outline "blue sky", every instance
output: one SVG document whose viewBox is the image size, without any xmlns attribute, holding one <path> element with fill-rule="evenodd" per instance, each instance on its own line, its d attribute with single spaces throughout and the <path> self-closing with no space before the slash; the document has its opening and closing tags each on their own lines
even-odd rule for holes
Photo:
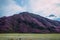
<svg viewBox="0 0 60 40">
<path fill-rule="evenodd" d="M 18 14 L 20 12 L 26 11 L 40 15 L 46 17 L 50 19 L 60 18 L 60 0 L 0 0 L 0 17 L 6 16 L 10 16 L 16 14 Z M 50 17 L 48 16 L 52 14 L 53 15 L 56 15 L 52 17 Z M 55 17 L 56 16 L 58 17 Z"/>
</svg>

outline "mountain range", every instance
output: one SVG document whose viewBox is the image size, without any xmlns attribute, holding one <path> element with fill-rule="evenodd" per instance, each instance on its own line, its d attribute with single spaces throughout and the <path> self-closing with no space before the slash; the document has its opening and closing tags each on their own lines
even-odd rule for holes
<svg viewBox="0 0 60 40">
<path fill-rule="evenodd" d="M 13 16 L 6 17 L 5 15 L 5 17 L 1 17 L 0 20 L 0 33 L 60 33 L 60 21 L 57 21 L 46 18 L 39 15 L 27 12 L 21 12 L 21 13 L 13 15 Z"/>
</svg>

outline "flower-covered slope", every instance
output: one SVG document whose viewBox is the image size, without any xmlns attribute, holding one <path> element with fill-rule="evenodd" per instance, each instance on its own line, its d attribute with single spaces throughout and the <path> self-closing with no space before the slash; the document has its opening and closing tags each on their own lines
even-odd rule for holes
<svg viewBox="0 0 60 40">
<path fill-rule="evenodd" d="M 0 33 L 60 33 L 60 22 L 58 21 L 51 20 L 38 15 L 32 13 L 26 12 L 21 12 L 23 13 L 12 15 L 14 16 L 4 17 L 0 18 Z"/>
</svg>

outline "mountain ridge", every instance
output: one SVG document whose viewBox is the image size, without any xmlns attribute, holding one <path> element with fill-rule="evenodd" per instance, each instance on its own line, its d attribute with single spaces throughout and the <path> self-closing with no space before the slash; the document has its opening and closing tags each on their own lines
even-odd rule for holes
<svg viewBox="0 0 60 40">
<path fill-rule="evenodd" d="M 46 18 L 32 13 L 26 12 L 21 12 L 23 13 L 12 15 L 14 16 L 4 17 L 0 18 L 0 33 L 60 33 L 60 22 L 58 21 L 51 20 Z"/>
</svg>

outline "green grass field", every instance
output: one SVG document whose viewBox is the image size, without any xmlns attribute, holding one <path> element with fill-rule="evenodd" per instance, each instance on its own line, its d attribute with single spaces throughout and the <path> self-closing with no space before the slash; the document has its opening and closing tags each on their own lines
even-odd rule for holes
<svg viewBox="0 0 60 40">
<path fill-rule="evenodd" d="M 26 39 L 27 40 L 27 39 L 30 40 L 28 39 L 35 40 L 60 40 L 60 34 L 0 34 L 0 40 L 6 40 L 10 38 L 10 39 L 13 38 L 15 40 L 15 38 L 18 39 L 18 38 L 22 38 L 22 39 L 23 40 L 23 38 L 25 38 L 24 40 Z"/>
</svg>

